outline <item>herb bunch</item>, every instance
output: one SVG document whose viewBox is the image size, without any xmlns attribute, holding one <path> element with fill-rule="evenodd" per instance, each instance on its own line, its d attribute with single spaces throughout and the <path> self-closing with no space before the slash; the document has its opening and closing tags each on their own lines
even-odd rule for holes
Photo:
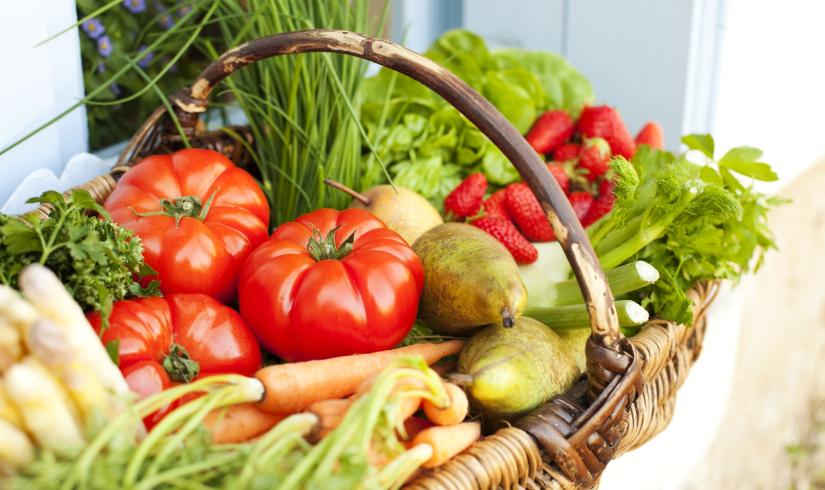
<svg viewBox="0 0 825 490">
<path fill-rule="evenodd" d="M 682 141 L 690 148 L 704 155 L 705 163 L 693 163 L 686 154 L 679 155 L 641 145 L 630 162 L 622 158 L 614 159 L 611 166 L 616 175 L 616 203 L 612 212 L 589 230 L 590 238 L 603 266 L 609 269 L 630 261 L 644 260 L 657 269 L 661 276 L 655 284 L 635 294 L 634 298 L 658 317 L 686 324 L 692 323 L 693 307 L 686 292 L 699 282 L 713 280 L 737 280 L 744 274 L 759 267 L 764 251 L 776 247 L 767 224 L 767 213 L 779 200 L 770 198 L 743 184 L 735 174 L 757 180 L 770 181 L 778 178 L 768 164 L 758 161 L 762 154 L 759 149 L 748 147 L 733 148 L 718 160 L 714 160 L 714 143 L 711 135 L 688 135 Z"/>
<path fill-rule="evenodd" d="M 134 280 L 134 276 L 150 272 L 143 261 L 141 241 L 130 231 L 117 225 L 108 219 L 101 219 L 86 213 L 93 212 L 108 218 L 106 211 L 84 190 L 76 190 L 67 198 L 55 191 L 49 191 L 27 202 L 49 204 L 53 209 L 48 218 L 44 220 L 33 214 L 19 218 L 0 214 L 0 282 L 16 288 L 19 273 L 28 264 L 37 263 L 47 266 L 60 278 L 69 292 L 84 310 L 107 311 L 113 301 L 122 299 L 128 295 L 146 295 L 157 289 L 157 282 L 144 291 Z"/>
</svg>

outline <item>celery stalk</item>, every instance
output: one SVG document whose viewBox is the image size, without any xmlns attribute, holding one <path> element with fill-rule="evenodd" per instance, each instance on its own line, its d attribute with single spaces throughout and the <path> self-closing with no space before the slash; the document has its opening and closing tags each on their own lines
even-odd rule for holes
<svg viewBox="0 0 825 490">
<path fill-rule="evenodd" d="M 561 306 L 546 308 L 528 308 L 523 315 L 536 319 L 556 330 L 583 328 L 590 325 L 590 318 L 586 305 L 581 304 L 577 305 Z M 649 314 L 644 308 L 634 301 L 628 300 L 622 300 L 615 303 L 620 327 L 629 327 L 644 324 L 649 318 Z"/>
<path fill-rule="evenodd" d="M 648 263 L 643 261 L 637 261 L 606 271 L 606 278 L 614 296 L 619 296 L 655 283 L 659 277 L 658 271 Z M 577 282 L 574 278 L 554 283 L 547 292 L 550 306 L 565 306 L 585 303 Z"/>
</svg>

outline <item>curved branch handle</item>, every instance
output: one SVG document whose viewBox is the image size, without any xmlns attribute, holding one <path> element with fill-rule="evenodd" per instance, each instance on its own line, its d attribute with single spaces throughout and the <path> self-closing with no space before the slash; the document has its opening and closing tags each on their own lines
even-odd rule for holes
<svg viewBox="0 0 825 490">
<path fill-rule="evenodd" d="M 374 62 L 409 76 L 437 93 L 457 109 L 492 141 L 514 165 L 535 194 L 543 207 L 576 277 L 589 311 L 593 336 L 596 343 L 618 352 L 620 335 L 613 298 L 598 260 L 577 217 L 564 194 L 540 157 L 519 133 L 494 106 L 451 72 L 423 56 L 388 41 L 340 30 L 307 30 L 274 35 L 245 43 L 225 53 L 205 69 L 188 92 L 176 95 L 172 99 L 184 127 L 194 128 L 200 113 L 205 112 L 208 97 L 215 85 L 236 70 L 258 60 L 284 54 L 315 52 L 328 52 L 346 54 Z M 588 362 L 589 369 L 597 369 L 600 362 Z"/>
</svg>

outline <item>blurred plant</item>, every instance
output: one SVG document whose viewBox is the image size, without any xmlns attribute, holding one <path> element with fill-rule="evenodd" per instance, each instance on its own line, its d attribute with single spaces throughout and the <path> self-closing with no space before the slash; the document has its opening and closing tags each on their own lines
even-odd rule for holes
<svg viewBox="0 0 825 490">
<path fill-rule="evenodd" d="M 81 23 L 81 49 L 86 93 L 90 93 L 104 84 L 109 86 L 94 98 L 95 103 L 87 105 L 91 149 L 98 149 L 129 138 L 150 113 L 161 104 L 157 91 L 146 91 L 140 96 L 119 103 L 117 99 L 128 98 L 147 87 L 146 77 L 155 78 L 180 48 L 181 36 L 173 36 L 148 52 L 147 47 L 163 33 L 173 28 L 179 20 L 191 12 L 193 2 L 175 2 L 171 0 L 77 0 L 78 18 L 89 18 Z M 208 61 L 199 51 L 190 49 L 158 81 L 157 86 L 163 94 L 172 93 L 191 81 Z M 129 65 L 131 60 L 139 59 L 137 65 L 145 74 L 131 68 L 114 82 L 110 83 L 112 74 Z"/>
<path fill-rule="evenodd" d="M 799 441 L 786 447 L 786 453 L 789 459 L 790 473 L 789 490 L 825 490 L 825 398 L 821 399 L 813 399 L 810 404 L 809 416 L 803 429 L 803 433 Z"/>
</svg>

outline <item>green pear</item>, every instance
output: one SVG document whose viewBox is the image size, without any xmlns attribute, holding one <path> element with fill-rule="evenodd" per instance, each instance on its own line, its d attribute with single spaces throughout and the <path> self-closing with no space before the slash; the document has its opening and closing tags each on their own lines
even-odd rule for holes
<svg viewBox="0 0 825 490">
<path fill-rule="evenodd" d="M 471 225 L 460 223 L 446 223 L 427 231 L 412 246 L 423 265 L 425 277 L 424 287 L 419 307 L 419 317 L 437 333 L 452 335 L 465 335 L 482 326 L 495 323 L 510 327 L 524 310 L 527 302 L 527 294 L 516 264 L 511 255 L 503 245 L 487 233 Z"/>
<path fill-rule="evenodd" d="M 463 385 L 474 408 L 493 420 L 509 419 L 523 414 L 541 405 L 554 396 L 567 390 L 578 378 L 581 372 L 575 360 L 570 356 L 564 343 L 552 329 L 532 318 L 520 317 L 512 328 L 505 328 L 499 325 L 492 325 L 480 331 L 471 338 L 461 352 L 458 363 L 458 374 L 451 379 Z"/>
</svg>

